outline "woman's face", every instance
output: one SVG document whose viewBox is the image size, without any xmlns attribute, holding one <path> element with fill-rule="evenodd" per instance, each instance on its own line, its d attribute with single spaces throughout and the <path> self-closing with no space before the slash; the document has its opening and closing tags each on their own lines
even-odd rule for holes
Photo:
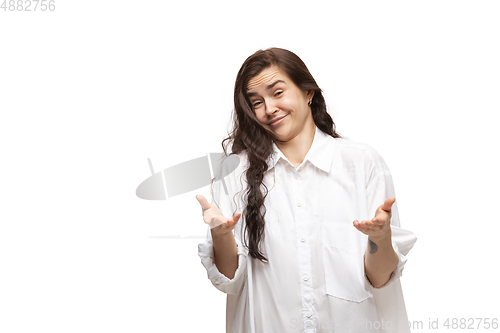
<svg viewBox="0 0 500 333">
<path fill-rule="evenodd" d="M 297 87 L 289 77 L 276 66 L 272 66 L 264 70 L 256 76 L 250 79 L 247 86 L 247 94 L 257 118 L 262 126 L 272 135 L 273 139 L 281 142 L 285 142 L 294 138 L 303 131 L 306 125 L 310 125 L 313 120 L 308 102 L 314 96 L 314 91 L 306 92 Z"/>
</svg>

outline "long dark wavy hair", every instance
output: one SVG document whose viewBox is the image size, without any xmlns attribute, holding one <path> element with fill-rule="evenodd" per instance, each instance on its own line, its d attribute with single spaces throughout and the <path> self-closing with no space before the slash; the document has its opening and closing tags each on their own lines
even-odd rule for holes
<svg viewBox="0 0 500 333">
<path fill-rule="evenodd" d="M 264 176 L 268 169 L 267 160 L 272 152 L 272 138 L 259 122 L 252 107 L 246 92 L 248 82 L 269 67 L 276 66 L 290 78 L 296 86 L 305 91 L 314 90 L 314 94 L 311 109 L 313 119 L 316 126 L 323 132 L 335 138 L 342 138 L 335 130 L 335 125 L 331 117 L 327 112 L 325 101 L 321 90 L 303 62 L 297 55 L 290 51 L 279 48 L 270 48 L 265 50 L 259 50 L 245 60 L 238 73 L 235 84 L 234 93 L 233 129 L 222 142 L 222 146 L 227 156 L 227 146 L 231 143 L 231 151 L 234 155 L 246 150 L 249 166 L 245 172 L 248 186 L 245 194 L 246 208 L 243 213 L 246 221 L 243 233 L 244 243 L 248 249 L 251 256 L 263 262 L 269 261 L 260 250 L 260 244 L 264 237 L 265 221 L 264 217 L 266 212 L 264 202 L 269 191 L 263 182 Z"/>
</svg>

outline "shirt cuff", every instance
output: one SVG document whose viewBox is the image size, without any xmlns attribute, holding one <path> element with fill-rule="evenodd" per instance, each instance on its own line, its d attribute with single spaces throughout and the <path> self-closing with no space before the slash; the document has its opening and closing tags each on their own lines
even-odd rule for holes
<svg viewBox="0 0 500 333">
<path fill-rule="evenodd" d="M 204 267 L 206 268 L 208 277 L 214 286 L 225 293 L 238 294 L 242 285 L 246 275 L 247 257 L 248 253 L 247 253 L 239 240 L 235 236 L 235 239 L 238 251 L 238 266 L 233 279 L 230 279 L 220 272 L 215 264 L 214 257 L 213 243 L 212 239 L 208 239 L 202 243 L 198 244 L 198 254 Z"/>
</svg>

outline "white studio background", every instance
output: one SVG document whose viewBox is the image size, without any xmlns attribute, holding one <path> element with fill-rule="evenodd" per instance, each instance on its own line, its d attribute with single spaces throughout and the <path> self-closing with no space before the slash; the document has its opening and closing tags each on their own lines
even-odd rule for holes
<svg viewBox="0 0 500 333">
<path fill-rule="evenodd" d="M 0 332 L 224 332 L 226 296 L 211 284 L 197 254 L 200 238 L 169 239 L 165 236 L 204 236 L 207 232 L 195 194 L 208 194 L 208 187 L 163 201 L 141 200 L 134 194 L 138 185 L 152 174 L 146 159 L 150 157 L 155 171 L 222 149 L 220 143 L 229 127 L 234 79 L 243 60 L 258 49 L 275 46 L 290 49 L 304 60 L 323 91 L 338 131 L 347 138 L 372 145 L 384 157 L 393 175 L 402 226 L 417 233 L 418 240 L 410 255 L 401 281 L 410 321 L 420 321 L 425 325 L 412 331 L 426 331 L 429 320 L 439 319 L 440 328 L 446 318 L 499 318 L 496 268 L 499 221 L 496 208 L 500 183 L 496 115 L 500 110 L 500 21 L 499 1 L 254 1 L 250 2 L 192 1 L 56 1 L 56 11 L 0 11 L 0 137 L 1 141 L 0 206 Z"/>
</svg>

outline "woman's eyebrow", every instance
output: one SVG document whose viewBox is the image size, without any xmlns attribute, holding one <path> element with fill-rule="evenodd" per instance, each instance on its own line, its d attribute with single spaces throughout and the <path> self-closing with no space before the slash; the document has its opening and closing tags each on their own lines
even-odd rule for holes
<svg viewBox="0 0 500 333">
<path fill-rule="evenodd" d="M 266 90 L 272 89 L 276 84 L 281 83 L 287 83 L 284 81 L 279 79 L 277 80 L 272 83 L 268 85 L 267 84 Z M 257 95 L 257 93 L 255 92 L 249 92 L 248 91 L 247 96 L 250 97 Z"/>
<path fill-rule="evenodd" d="M 276 84 L 281 83 L 279 82 L 286 83 L 282 80 L 279 79 L 270 84 L 266 87 L 266 90 L 272 89 Z"/>
</svg>

